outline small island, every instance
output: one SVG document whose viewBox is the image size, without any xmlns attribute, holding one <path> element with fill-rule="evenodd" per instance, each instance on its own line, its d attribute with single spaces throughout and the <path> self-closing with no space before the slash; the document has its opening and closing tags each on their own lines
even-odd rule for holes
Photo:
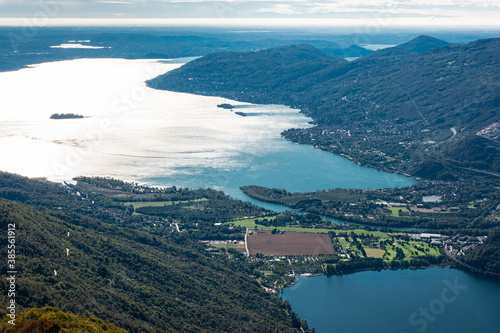
<svg viewBox="0 0 500 333">
<path fill-rule="evenodd" d="M 65 114 L 61 113 L 62 114 L 55 113 L 50 116 L 50 119 L 79 119 L 84 118 L 84 116 L 70 113 L 69 114 Z"/>
<path fill-rule="evenodd" d="M 232 105 L 227 103 L 225 103 L 217 105 L 217 107 L 225 109 L 232 109 L 236 107 Z"/>
</svg>

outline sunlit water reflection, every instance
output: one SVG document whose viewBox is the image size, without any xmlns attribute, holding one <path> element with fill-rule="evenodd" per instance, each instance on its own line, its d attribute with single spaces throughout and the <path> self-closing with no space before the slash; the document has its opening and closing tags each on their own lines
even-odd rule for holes
<svg viewBox="0 0 500 333">
<path fill-rule="evenodd" d="M 69 180 L 78 175 L 107 176 L 159 186 L 212 187 L 223 190 L 236 197 L 246 198 L 239 190 L 239 186 L 252 184 L 284 188 L 293 191 L 311 191 L 328 188 L 375 188 L 410 185 L 414 181 L 398 175 L 389 174 L 358 166 L 345 159 L 313 148 L 292 143 L 281 138 L 280 134 L 284 129 L 308 127 L 310 119 L 290 108 L 278 105 L 254 105 L 218 98 L 155 90 L 146 87 L 144 81 L 182 65 L 152 60 L 81 59 L 42 64 L 14 72 L 0 73 L 0 111 L 0 169 L 32 177 L 46 177 L 55 181 Z M 87 118 L 56 120 L 48 119 L 55 113 L 71 113 L 83 115 Z M 231 103 L 249 116 L 244 117 L 216 106 L 221 103 Z"/>
</svg>

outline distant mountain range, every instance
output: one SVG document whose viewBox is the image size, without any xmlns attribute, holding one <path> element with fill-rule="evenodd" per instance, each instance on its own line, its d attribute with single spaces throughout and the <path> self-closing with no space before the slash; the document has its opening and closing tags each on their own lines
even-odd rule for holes
<svg viewBox="0 0 500 333">
<path fill-rule="evenodd" d="M 356 57 L 368 55 L 373 52 L 364 48 L 344 42 L 340 43 L 313 38 L 305 40 L 302 34 L 296 35 L 276 36 L 281 38 L 245 37 L 240 34 L 225 34 L 221 33 L 207 36 L 199 31 L 201 36 L 193 35 L 175 31 L 160 31 L 156 30 L 99 28 L 82 30 L 70 28 L 57 30 L 49 29 L 41 29 L 31 38 L 26 37 L 22 29 L 0 27 L 0 71 L 16 70 L 31 64 L 62 60 L 83 58 L 169 59 L 173 58 L 201 56 L 221 51 L 252 51 L 292 44 L 299 44 L 308 43 L 328 53 L 342 57 Z M 87 46 L 92 48 L 70 48 L 71 44 Z M 64 48 L 56 47 L 61 44 L 65 44 Z"/>
<path fill-rule="evenodd" d="M 452 45 L 432 37 L 420 36 L 409 42 L 396 47 L 377 51 L 371 55 L 352 62 L 341 61 L 307 45 L 297 45 L 250 53 L 223 52 L 200 58 L 148 82 L 152 88 L 223 97 L 252 103 L 279 103 L 298 108 L 313 119 L 317 126 L 310 129 L 292 129 L 283 134 L 291 140 L 314 145 L 325 150 L 346 155 L 362 163 L 390 171 L 406 172 L 422 177 L 438 179 L 452 179 L 463 172 L 465 167 L 498 172 L 500 166 L 497 141 L 475 134 L 499 122 L 500 106 L 500 39 L 479 40 L 465 45 Z M 473 145 L 472 154 L 464 155 L 461 142 L 468 142 Z"/>
<path fill-rule="evenodd" d="M 381 49 L 368 56 L 372 58 L 387 56 L 394 56 L 398 55 L 402 56 L 414 54 L 419 53 L 423 53 L 439 48 L 440 48 L 452 45 L 447 42 L 433 37 L 427 36 L 422 35 L 413 39 L 406 43 L 401 44 L 394 47 Z"/>
</svg>

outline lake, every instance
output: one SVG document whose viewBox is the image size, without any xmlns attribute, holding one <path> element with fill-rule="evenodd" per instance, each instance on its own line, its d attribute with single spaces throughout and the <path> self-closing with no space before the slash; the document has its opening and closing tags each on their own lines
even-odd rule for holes
<svg viewBox="0 0 500 333">
<path fill-rule="evenodd" d="M 370 332 L 396 333 L 413 332 L 441 333 L 445 332 L 464 333 L 476 332 L 489 333 L 499 332 L 500 322 L 500 284 L 486 280 L 462 271 L 446 268 L 430 268 L 425 270 L 369 271 L 343 276 L 300 277 L 298 284 L 284 289 L 282 297 L 290 302 L 293 310 L 308 320 L 309 327 L 315 327 L 318 333 L 333 332 L 365 333 Z"/>
<path fill-rule="evenodd" d="M 174 61 L 170 63 L 152 60 L 80 59 L 42 64 L 14 72 L 0 73 L 0 111 L 0 170 L 32 177 L 45 177 L 54 181 L 69 181 L 76 176 L 104 176 L 156 186 L 209 187 L 222 190 L 236 198 L 249 199 L 238 188 L 243 185 L 258 185 L 282 188 L 292 191 L 312 191 L 331 188 L 378 188 L 407 186 L 416 183 L 412 179 L 359 166 L 344 158 L 307 146 L 291 143 L 281 138 L 280 133 L 287 128 L 308 127 L 310 119 L 290 108 L 278 105 L 253 105 L 220 98 L 153 90 L 146 87 L 144 81 L 181 65 Z M 330 332 L 333 326 L 340 332 L 387 332 L 408 330 L 408 316 L 438 297 L 445 279 L 452 280 L 456 276 L 469 287 L 454 303 L 447 305 L 436 321 L 429 324 L 429 333 L 432 327 L 470 328 L 471 323 L 481 324 L 486 333 L 493 309 L 498 309 L 498 288 L 483 280 L 457 271 L 433 269 L 423 271 L 367 272 L 341 277 L 302 278 L 298 284 L 284 291 L 284 297 L 290 300 L 294 309 L 321 331 Z M 86 116 L 82 119 L 49 120 L 53 113 L 72 113 Z M 234 104 L 248 116 L 244 117 L 216 106 L 222 103 Z M 285 208 L 251 200 L 256 204 L 279 211 Z"/>
<path fill-rule="evenodd" d="M 252 200 L 238 190 L 241 185 L 254 185 L 282 188 L 292 191 L 310 191 L 333 188 L 381 188 L 406 186 L 416 182 L 412 179 L 359 166 L 344 158 L 307 146 L 289 142 L 281 138 L 280 133 L 285 129 L 310 127 L 309 119 L 295 109 L 279 105 L 258 105 L 236 102 L 221 98 L 154 90 L 146 87 L 144 81 L 181 65 L 175 61 L 104 59 L 80 59 L 42 64 L 14 72 L 0 73 L 0 89 L 3 97 L 0 101 L 0 149 L 3 153 L 0 169 L 32 177 L 45 177 L 55 181 L 68 181 L 77 175 L 107 176 L 154 186 L 177 186 L 193 188 L 210 187 L 221 190 L 234 197 L 250 201 L 271 209 L 280 210 L 285 208 Z M 72 113 L 82 115 L 87 118 L 58 120 L 49 119 L 53 113 Z M 234 112 L 216 107 L 222 103 L 230 103 L 237 106 Z M 235 114 L 236 110 L 244 112 L 246 117 Z"/>
</svg>

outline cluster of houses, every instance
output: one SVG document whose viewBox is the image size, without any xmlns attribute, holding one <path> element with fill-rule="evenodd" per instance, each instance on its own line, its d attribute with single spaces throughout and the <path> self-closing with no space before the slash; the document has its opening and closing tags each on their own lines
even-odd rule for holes
<svg viewBox="0 0 500 333">
<path fill-rule="evenodd" d="M 463 255 L 470 249 L 485 242 L 488 236 L 463 236 L 459 234 L 449 238 L 448 240 L 444 242 L 444 249 L 446 253 L 454 257 Z"/>
<path fill-rule="evenodd" d="M 432 245 L 436 245 L 443 246 L 444 251 L 449 255 L 454 257 L 463 255 L 470 249 L 476 246 L 484 243 L 488 236 L 470 236 L 462 235 L 458 234 L 453 236 L 448 236 L 439 234 L 425 233 L 421 233 L 419 234 L 408 234 L 408 236 L 412 238 L 417 240 L 428 241 Z"/>
<path fill-rule="evenodd" d="M 417 240 L 426 241 L 430 242 L 431 245 L 440 245 L 450 237 L 444 235 L 431 233 L 420 233 L 418 234 L 408 234 L 409 237 L 414 239 Z"/>
</svg>

